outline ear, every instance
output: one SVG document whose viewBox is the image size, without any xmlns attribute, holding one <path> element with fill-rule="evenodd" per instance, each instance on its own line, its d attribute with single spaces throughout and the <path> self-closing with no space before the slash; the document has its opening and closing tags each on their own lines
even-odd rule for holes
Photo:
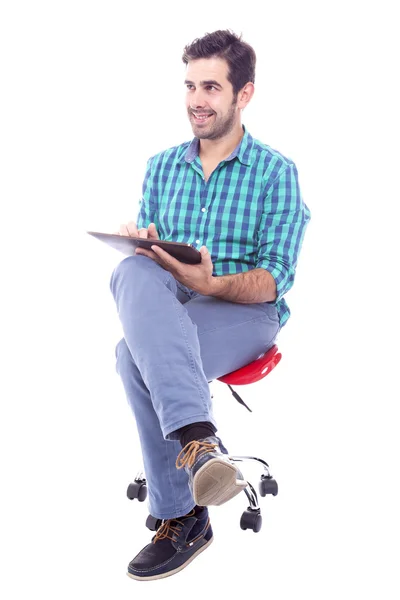
<svg viewBox="0 0 400 600">
<path fill-rule="evenodd" d="M 249 82 L 245 84 L 245 85 L 238 93 L 237 101 L 237 105 L 239 109 L 244 109 L 250 101 L 254 94 L 255 88 L 254 84 L 251 82 Z"/>
</svg>

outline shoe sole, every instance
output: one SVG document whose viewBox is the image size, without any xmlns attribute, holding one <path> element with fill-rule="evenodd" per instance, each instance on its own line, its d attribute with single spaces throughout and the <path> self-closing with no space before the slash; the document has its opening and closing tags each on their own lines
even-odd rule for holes
<svg viewBox="0 0 400 600">
<path fill-rule="evenodd" d="M 230 464 L 225 460 L 215 458 L 204 464 L 195 475 L 193 481 L 193 497 L 197 505 L 204 506 L 214 505 L 218 506 L 223 504 L 238 494 L 247 487 L 247 482 L 243 480 L 238 480 L 237 477 L 238 472 L 234 465 Z"/>
<path fill-rule="evenodd" d="M 126 573 L 130 578 L 141 581 L 146 581 L 160 579 L 168 577 L 182 570 L 187 566 L 200 554 L 206 549 L 207 549 L 214 539 L 213 535 L 206 543 L 202 546 L 184 563 L 177 568 L 173 570 L 160 574 L 152 576 L 144 576 L 146 577 L 137 576 L 128 572 Z"/>
</svg>

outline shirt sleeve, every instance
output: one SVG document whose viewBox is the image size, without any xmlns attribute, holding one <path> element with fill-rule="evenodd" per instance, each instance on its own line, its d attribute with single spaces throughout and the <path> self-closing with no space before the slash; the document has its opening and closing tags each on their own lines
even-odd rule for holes
<svg viewBox="0 0 400 600">
<path fill-rule="evenodd" d="M 147 163 L 145 175 L 142 188 L 142 197 L 139 203 L 139 210 L 136 223 L 138 229 L 143 227 L 147 228 L 151 222 L 155 223 L 158 232 L 159 231 L 156 206 L 156 196 L 155 196 L 153 187 L 154 179 L 152 170 L 153 164 L 153 158 L 150 158 Z"/>
<path fill-rule="evenodd" d="M 277 290 L 276 302 L 283 297 L 293 285 L 296 267 L 304 236 L 306 227 L 310 219 L 310 211 L 303 201 L 298 183 L 297 167 L 291 162 L 282 169 L 276 179 L 267 191 L 264 204 L 264 209 L 261 220 L 258 241 L 258 258 L 256 267 L 266 269 L 275 279 Z"/>
</svg>

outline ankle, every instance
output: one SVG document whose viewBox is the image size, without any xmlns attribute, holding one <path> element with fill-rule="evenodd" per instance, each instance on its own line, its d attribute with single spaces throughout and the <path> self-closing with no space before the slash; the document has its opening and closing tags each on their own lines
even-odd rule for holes
<svg viewBox="0 0 400 600">
<path fill-rule="evenodd" d="M 197 441 L 209 437 L 214 436 L 217 430 L 212 423 L 208 422 L 196 422 L 183 427 L 178 430 L 177 431 L 182 448 L 192 441 Z"/>
</svg>

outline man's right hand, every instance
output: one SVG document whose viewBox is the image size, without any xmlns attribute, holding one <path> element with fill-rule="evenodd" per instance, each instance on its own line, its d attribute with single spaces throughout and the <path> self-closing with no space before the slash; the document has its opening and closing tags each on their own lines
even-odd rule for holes
<svg viewBox="0 0 400 600">
<path fill-rule="evenodd" d="M 150 223 L 149 228 L 141 228 L 138 230 L 135 221 L 131 221 L 126 224 L 121 224 L 119 231 L 114 233 L 124 236 L 133 237 L 139 237 L 147 239 L 160 239 L 154 223 Z"/>
</svg>

